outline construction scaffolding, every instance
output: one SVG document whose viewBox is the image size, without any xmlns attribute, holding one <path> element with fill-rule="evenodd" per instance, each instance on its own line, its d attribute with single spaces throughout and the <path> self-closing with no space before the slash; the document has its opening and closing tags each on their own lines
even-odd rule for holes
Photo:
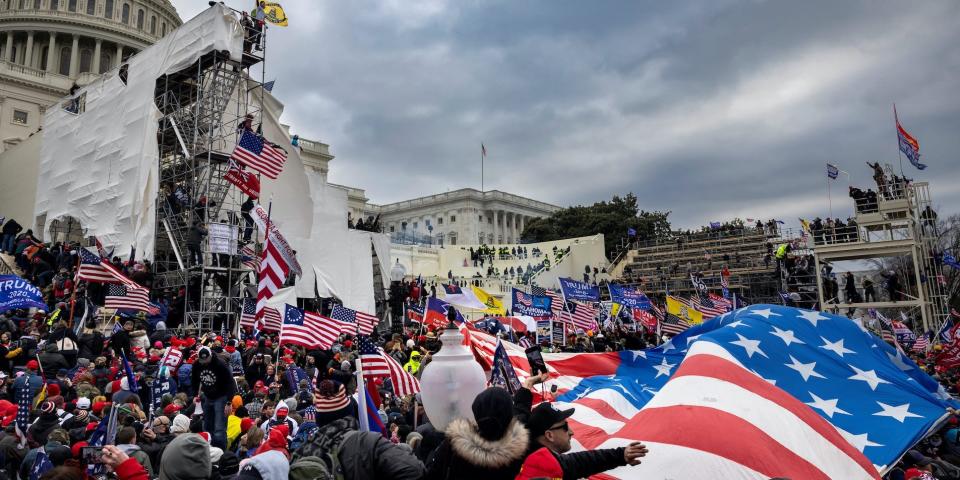
<svg viewBox="0 0 960 480">
<path fill-rule="evenodd" d="M 928 182 L 908 184 L 886 185 L 875 198 L 863 198 L 856 202 L 854 221 L 845 227 L 813 230 L 814 254 L 817 266 L 817 286 L 820 298 L 824 299 L 823 308 L 848 311 L 878 309 L 919 310 L 923 330 L 938 329 L 948 317 L 948 305 L 938 253 L 938 227 L 931 214 L 932 207 Z M 886 266 L 881 259 L 899 258 L 905 270 L 894 274 L 905 276 L 901 289 L 897 289 L 892 298 L 868 298 L 856 291 L 854 295 L 844 294 L 842 298 L 837 295 L 826 296 L 824 287 L 828 270 L 822 267 L 838 261 L 866 261 Z M 889 278 L 889 272 L 883 272 Z"/>
<path fill-rule="evenodd" d="M 248 115 L 252 115 L 254 126 L 261 120 L 262 80 L 256 81 L 249 76 L 249 68 L 264 61 L 264 55 L 245 53 L 239 62 L 230 59 L 226 52 L 212 51 L 189 67 L 157 79 L 155 102 L 162 115 L 158 132 L 159 156 L 159 192 L 156 201 L 155 287 L 175 294 L 182 289 L 185 293 L 181 329 L 199 331 L 236 331 L 244 296 L 256 296 L 256 274 L 250 266 L 260 252 L 252 220 L 244 218 L 246 195 L 224 178 L 230 167 L 229 159 Z"/>
</svg>

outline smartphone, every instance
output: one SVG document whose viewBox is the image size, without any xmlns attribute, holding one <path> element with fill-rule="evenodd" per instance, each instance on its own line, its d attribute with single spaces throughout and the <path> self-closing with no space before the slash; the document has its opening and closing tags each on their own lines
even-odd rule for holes
<svg viewBox="0 0 960 480">
<path fill-rule="evenodd" d="M 547 370 L 544 359 L 543 360 L 541 349 L 539 345 L 535 345 L 526 349 L 525 353 L 531 368 L 531 375 L 536 375 L 547 372 Z"/>
<path fill-rule="evenodd" d="M 81 457 L 84 462 L 89 465 L 96 464 L 103 464 L 102 459 L 103 447 L 93 446 L 85 446 L 81 448 Z"/>
</svg>

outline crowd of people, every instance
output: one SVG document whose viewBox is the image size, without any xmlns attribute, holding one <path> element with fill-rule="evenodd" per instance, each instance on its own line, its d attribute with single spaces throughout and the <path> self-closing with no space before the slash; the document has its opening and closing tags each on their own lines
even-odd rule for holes
<svg viewBox="0 0 960 480">
<path fill-rule="evenodd" d="M 640 445 L 567 454 L 573 432 L 565 420 L 573 412 L 557 410 L 547 402 L 533 409 L 530 387 L 544 378 L 533 377 L 514 397 L 499 387 L 491 387 L 473 401 L 475 422 L 456 421 L 443 431 L 434 430 L 418 396 L 397 396 L 389 378 L 367 383 L 385 432 L 360 432 L 354 359 L 359 355 L 359 338 L 343 334 L 330 349 L 321 350 L 280 343 L 276 333 L 263 332 L 255 339 L 247 328 L 238 336 L 227 329 L 205 332 L 177 328 L 183 293 L 154 289 L 150 262 L 105 259 L 135 282 L 150 289 L 151 301 L 163 308 L 155 312 L 94 312 L 103 304 L 104 284 L 75 281 L 79 245 L 72 243 L 44 244 L 14 223 L 4 223 L 3 246 L 26 277 L 40 286 L 49 309 L 0 311 L 0 415 L 0 478 L 79 479 L 111 473 L 122 480 L 228 478 L 279 479 L 283 478 L 412 479 L 581 477 L 637 462 L 647 451 Z M 374 332 L 370 339 L 408 371 L 418 377 L 440 346 L 436 333 L 409 325 L 399 333 Z M 564 347 L 545 344 L 545 350 L 602 351 L 643 348 L 656 339 L 623 329 L 604 334 L 571 336 Z M 18 428 L 19 399 L 30 398 L 24 431 Z M 113 440 L 102 441 L 107 424 L 116 424 Z M 182 360 L 170 362 L 174 350 Z"/>
</svg>

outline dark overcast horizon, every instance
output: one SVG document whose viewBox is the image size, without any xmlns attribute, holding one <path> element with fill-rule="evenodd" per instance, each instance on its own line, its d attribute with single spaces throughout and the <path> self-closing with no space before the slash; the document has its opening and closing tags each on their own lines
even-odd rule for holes
<svg viewBox="0 0 960 480">
<path fill-rule="evenodd" d="M 926 170 L 918 171 L 903 158 L 905 175 L 929 183 L 942 217 L 960 211 L 960 163 L 956 157 L 960 142 L 960 2 L 841 1 L 785 2 L 712 0 L 708 2 L 558 1 L 374 1 L 284 0 L 290 26 L 268 30 L 267 80 L 276 80 L 275 95 L 287 106 L 282 119 L 298 135 L 328 143 L 336 158 L 331 165 L 329 181 L 365 189 L 372 202 L 382 204 L 465 187 L 480 188 L 480 142 L 487 146 L 485 186 L 564 206 L 590 203 L 634 191 L 642 209 L 670 211 L 674 225 L 686 228 L 734 218 L 779 218 L 795 225 L 797 217 L 827 216 L 826 165 L 830 161 L 851 174 L 854 186 L 873 185 L 866 161 L 883 161 L 899 169 L 893 102 L 904 127 L 918 139 Z M 843 175 L 832 187 L 834 217 L 853 215 Z M 208 7 L 205 0 L 171 0 L 185 21 Z M 233 8 L 250 8 L 252 1 L 226 1 Z"/>
</svg>

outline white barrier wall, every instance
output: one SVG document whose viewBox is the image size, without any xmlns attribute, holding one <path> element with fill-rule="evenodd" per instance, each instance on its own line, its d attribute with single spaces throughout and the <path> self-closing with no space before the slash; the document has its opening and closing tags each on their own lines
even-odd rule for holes
<svg viewBox="0 0 960 480">
<path fill-rule="evenodd" d="M 106 245 L 121 246 L 123 252 L 132 244 L 141 252 L 154 252 L 155 200 L 158 190 L 157 133 L 160 113 L 154 102 L 156 80 L 162 75 L 178 71 L 192 64 L 202 55 L 213 50 L 226 51 L 239 62 L 242 51 L 242 34 L 234 14 L 224 6 L 216 4 L 129 60 L 127 84 L 122 83 L 116 68 L 80 90 L 77 95 L 85 95 L 85 110 L 78 114 L 68 112 L 58 105 L 48 109 L 44 119 L 44 136 L 40 151 L 39 179 L 35 203 L 35 216 L 46 218 L 42 229 L 46 235 L 53 219 L 72 216 L 79 220 L 87 235 L 97 235 Z"/>
</svg>

